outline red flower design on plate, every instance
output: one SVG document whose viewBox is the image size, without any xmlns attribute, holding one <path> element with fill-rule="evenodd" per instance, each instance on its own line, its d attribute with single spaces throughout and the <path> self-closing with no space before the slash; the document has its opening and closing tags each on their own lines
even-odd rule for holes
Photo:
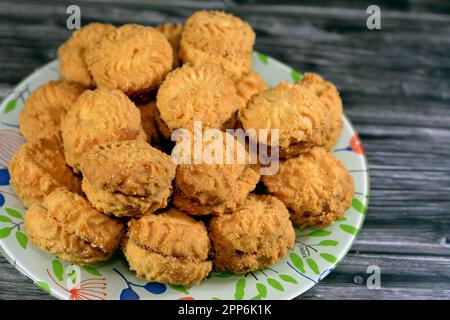
<svg viewBox="0 0 450 320">
<path fill-rule="evenodd" d="M 356 135 L 353 135 L 349 142 L 349 146 L 348 147 L 334 150 L 334 152 L 347 151 L 354 152 L 358 154 L 364 154 L 364 148 L 361 140 L 358 135 L 359 134 L 354 134 Z"/>
<path fill-rule="evenodd" d="M 350 139 L 350 143 L 349 144 L 352 151 L 359 154 L 364 154 L 364 148 L 361 139 L 360 139 L 358 134 L 356 134 Z"/>
<path fill-rule="evenodd" d="M 72 288 L 68 289 L 59 284 L 47 269 L 47 272 L 52 281 L 62 289 L 70 294 L 69 297 L 70 300 L 105 300 L 106 294 L 105 290 L 107 285 L 105 278 L 90 278 L 83 280 L 78 283 Z"/>
</svg>

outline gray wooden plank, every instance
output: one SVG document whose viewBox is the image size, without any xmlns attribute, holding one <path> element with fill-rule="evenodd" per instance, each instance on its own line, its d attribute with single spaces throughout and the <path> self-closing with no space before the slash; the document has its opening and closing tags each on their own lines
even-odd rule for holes
<svg viewBox="0 0 450 320">
<path fill-rule="evenodd" d="M 37 299 L 54 300 L 54 298 L 41 290 L 37 286 L 33 285 L 31 281 L 23 275 L 18 272 L 4 257 L 0 255 L 0 300 L 14 300 L 19 299 L 28 300 Z"/>
<path fill-rule="evenodd" d="M 365 254 L 352 251 L 330 276 L 324 279 L 320 285 L 316 286 L 299 298 L 304 299 L 346 299 L 349 295 L 354 299 L 450 299 L 450 259 L 423 255 L 413 255 Z M 373 265 L 380 267 L 381 289 L 368 289 L 366 284 L 368 276 L 372 273 L 367 273 L 367 267 Z"/>
</svg>

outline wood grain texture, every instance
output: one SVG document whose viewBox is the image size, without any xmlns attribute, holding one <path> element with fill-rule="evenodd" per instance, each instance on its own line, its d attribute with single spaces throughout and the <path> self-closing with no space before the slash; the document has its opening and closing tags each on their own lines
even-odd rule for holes
<svg viewBox="0 0 450 320">
<path fill-rule="evenodd" d="M 252 25 L 257 34 L 256 49 L 284 62 L 299 70 L 317 72 L 337 84 L 342 94 L 346 112 L 360 134 L 368 156 L 371 178 L 371 193 L 369 209 L 364 227 L 350 253 L 324 281 L 300 297 L 306 299 L 450 299 L 450 26 L 450 3 L 443 1 L 407 0 L 385 1 L 325 1 L 321 4 L 311 0 L 299 3 L 292 1 L 161 1 L 117 0 L 83 1 L 76 2 L 81 7 L 83 24 L 93 21 L 105 21 L 117 24 L 132 22 L 154 25 L 166 21 L 182 21 L 197 9 L 223 9 L 244 18 Z M 24 1 L 2 0 L 0 4 L 0 100 L 19 81 L 35 69 L 55 57 L 55 50 L 70 34 L 65 27 L 67 1 Z M 0 262 L 0 298 L 51 299 L 36 288 L 1 257 Z M 370 31 L 366 28 L 366 9 L 369 4 L 378 4 L 382 10 L 382 30 Z M 381 269 L 382 290 L 370 290 L 365 286 L 366 268 L 370 265 L 378 265 Z"/>
</svg>

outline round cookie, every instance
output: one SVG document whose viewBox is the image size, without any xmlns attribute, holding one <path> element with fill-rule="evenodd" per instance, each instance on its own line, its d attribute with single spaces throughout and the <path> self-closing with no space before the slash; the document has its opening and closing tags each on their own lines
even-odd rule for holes
<svg viewBox="0 0 450 320">
<path fill-rule="evenodd" d="M 196 151 L 193 147 L 188 163 L 185 161 L 177 166 L 175 181 L 176 190 L 173 197 L 173 203 L 176 207 L 193 215 L 221 214 L 234 211 L 238 205 L 245 201 L 246 197 L 256 186 L 260 178 L 256 168 L 249 164 L 249 157 L 244 145 L 242 145 L 231 135 L 215 129 L 215 136 L 195 136 L 191 131 L 188 135 L 180 137 L 173 151 L 179 154 L 192 147 L 194 143 L 185 144 L 184 138 L 194 142 L 194 138 L 202 139 L 201 156 L 209 155 L 208 150 L 222 148 L 222 157 L 208 159 L 202 158 L 200 163 L 195 162 Z M 234 148 L 234 153 L 228 152 L 229 156 L 227 159 L 227 145 Z M 238 158 L 240 153 L 243 158 Z"/>
<path fill-rule="evenodd" d="M 67 81 L 78 83 L 85 87 L 93 87 L 94 83 L 87 66 L 85 59 L 85 53 L 87 48 L 95 44 L 105 35 L 115 29 L 114 25 L 99 23 L 91 23 L 78 30 L 74 31 L 70 38 L 58 48 L 58 58 L 60 62 L 60 68 L 59 70 L 62 77 Z"/>
<path fill-rule="evenodd" d="M 157 26 L 157 29 L 164 34 L 164 35 L 172 47 L 173 53 L 173 67 L 174 69 L 182 65 L 178 54 L 179 48 L 179 43 L 181 39 L 181 34 L 183 30 L 183 24 L 181 23 L 174 24 L 172 23 L 164 23 L 164 24 Z"/>
<path fill-rule="evenodd" d="M 312 73 L 305 73 L 302 79 L 297 84 L 313 92 L 322 102 L 325 108 L 325 112 L 328 118 L 328 129 L 323 132 L 323 146 L 329 151 L 337 142 L 341 134 L 343 126 L 342 116 L 343 108 L 342 101 L 338 91 L 332 83 L 324 80 L 320 75 Z"/>
<path fill-rule="evenodd" d="M 105 260 L 118 248 L 125 230 L 124 226 L 120 221 L 110 218 L 94 209 L 84 197 L 63 189 L 57 189 L 45 198 L 42 204 L 34 204 L 26 211 L 24 222 L 25 229 L 32 244 L 49 253 L 69 262 L 82 264 L 93 263 Z"/>
<path fill-rule="evenodd" d="M 97 145 L 81 159 L 80 169 L 83 175 L 82 188 L 92 205 L 102 212 L 118 216 L 135 216 L 146 212 L 150 213 L 167 205 L 168 199 L 172 192 L 172 181 L 175 176 L 176 166 L 168 155 L 152 147 L 147 142 L 136 140 L 128 140 Z"/>
<path fill-rule="evenodd" d="M 351 203 L 354 195 L 354 188 L 353 179 L 342 162 L 325 149 L 320 147 L 315 147 L 306 153 L 290 159 L 280 162 L 279 172 L 272 176 L 265 176 L 262 178 L 270 193 L 279 198 L 291 211 L 291 219 L 295 225 L 303 228 L 312 225 L 321 227 L 326 226 L 342 216 L 345 210 L 351 207 Z"/>
<path fill-rule="evenodd" d="M 131 24 L 126 24 L 105 35 L 100 41 L 89 48 L 86 52 L 86 61 L 90 72 L 97 86 L 101 88 L 119 89 L 130 96 L 141 96 L 156 88 L 172 68 L 173 58 L 172 47 L 162 33 L 154 28 Z"/>
<path fill-rule="evenodd" d="M 156 214 L 147 214 L 139 219 L 132 219 L 129 223 L 128 237 L 123 244 L 123 251 L 131 270 L 135 270 L 138 276 L 147 280 L 176 285 L 184 285 L 197 284 L 208 275 L 212 267 L 212 263 L 208 259 L 210 248 L 210 243 L 205 226 L 201 221 L 196 221 L 187 215 L 175 209 L 175 207 Z"/>
<path fill-rule="evenodd" d="M 124 93 L 119 90 L 97 89 L 93 91 L 89 90 L 83 93 L 78 100 L 69 111 L 61 124 L 62 135 L 66 160 L 69 165 L 77 172 L 79 171 L 79 166 L 82 156 L 91 149 L 95 145 L 108 142 L 139 139 L 145 141 L 147 138 L 141 126 L 141 118 L 139 110 Z"/>
<path fill-rule="evenodd" d="M 63 151 L 58 139 L 53 138 L 47 139 L 39 139 L 31 140 L 23 144 L 16 152 L 12 158 L 9 167 L 11 185 L 23 203 L 25 207 L 29 207 L 34 203 L 41 203 L 46 196 L 56 189 L 62 187 L 77 193 L 81 193 L 81 185 L 79 180 L 65 162 Z"/>
<path fill-rule="evenodd" d="M 212 218 L 209 226 L 210 236 L 214 251 L 214 267 L 219 270 L 228 270 L 239 273 L 248 272 L 271 265 L 279 261 L 287 254 L 288 250 L 294 248 L 295 234 L 292 224 L 289 219 L 288 211 L 281 201 L 272 196 L 250 194 L 246 200 L 235 212 Z"/>
<path fill-rule="evenodd" d="M 60 136 L 60 124 L 62 119 L 77 100 L 84 90 L 84 88 L 76 84 L 70 83 L 63 81 L 50 81 L 41 86 L 31 93 L 24 105 L 24 107 L 19 116 L 19 130 L 26 140 L 38 138 L 47 138 L 51 136 Z"/>
<path fill-rule="evenodd" d="M 240 110 L 239 119 L 242 125 L 245 130 L 253 129 L 257 130 L 262 129 L 268 129 L 267 143 L 271 146 L 279 145 L 279 153 L 280 157 L 285 158 L 291 157 L 308 150 L 314 146 L 323 144 L 323 130 L 327 129 L 327 117 L 321 101 L 313 94 L 308 90 L 300 86 L 281 82 L 277 87 L 271 88 L 253 96 L 244 108 Z M 279 141 L 272 141 L 272 134 L 271 129 L 279 130 Z M 250 137 L 256 141 L 256 136 Z"/>
<path fill-rule="evenodd" d="M 213 63 L 218 65 L 235 80 L 239 79 L 245 73 L 249 71 L 252 63 L 252 54 L 255 38 L 255 34 L 249 25 L 233 15 L 217 11 L 198 11 L 188 18 L 185 24 L 180 43 L 180 49 L 179 54 L 184 63 L 191 63 L 196 65 L 200 65 Z"/>
<path fill-rule="evenodd" d="M 210 64 L 197 66 L 186 65 L 171 72 L 159 89 L 157 96 L 157 107 L 159 114 L 159 122 L 164 122 L 160 127 L 160 131 L 168 138 L 167 133 L 180 128 L 187 128 L 192 126 L 195 121 L 201 121 L 204 128 L 222 128 L 223 124 L 232 117 L 233 113 L 241 108 L 242 103 L 236 92 L 234 84 L 222 71 L 217 65 Z"/>
</svg>

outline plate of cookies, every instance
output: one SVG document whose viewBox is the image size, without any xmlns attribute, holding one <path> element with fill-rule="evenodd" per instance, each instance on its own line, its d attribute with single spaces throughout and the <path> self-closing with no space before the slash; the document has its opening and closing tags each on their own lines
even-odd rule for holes
<svg viewBox="0 0 450 320">
<path fill-rule="evenodd" d="M 290 299 L 299 296 L 325 278 L 346 255 L 362 227 L 369 201 L 369 179 L 367 162 L 362 144 L 352 125 L 343 113 L 343 104 L 336 86 L 317 74 L 298 71 L 264 54 L 253 50 L 256 36 L 249 24 L 228 13 L 216 11 L 197 11 L 182 24 L 168 23 L 155 27 L 132 24 L 117 26 L 94 22 L 74 32 L 58 49 L 58 58 L 37 70 L 19 84 L 0 105 L 0 247 L 3 254 L 14 266 L 44 291 L 60 299 L 83 300 L 196 299 L 235 300 Z"/>
</svg>

